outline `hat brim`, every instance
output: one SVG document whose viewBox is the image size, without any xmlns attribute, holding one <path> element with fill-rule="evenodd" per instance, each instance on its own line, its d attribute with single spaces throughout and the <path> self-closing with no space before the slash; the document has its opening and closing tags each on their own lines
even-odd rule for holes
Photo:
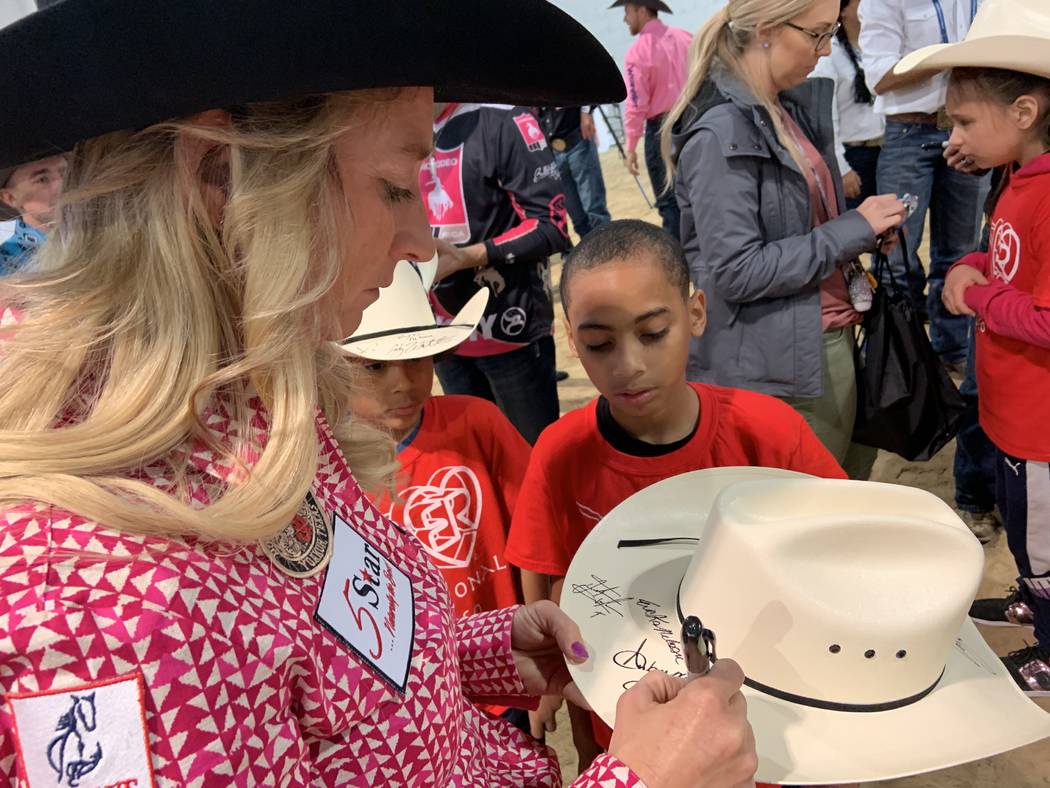
<svg viewBox="0 0 1050 788">
<path fill-rule="evenodd" d="M 980 67 L 1006 69 L 1050 78 L 1050 43 L 1045 37 L 1027 36 L 990 36 L 966 40 L 958 43 L 928 46 L 906 55 L 894 68 L 894 73 L 900 75 L 919 70 L 941 71 L 961 67 Z"/>
<path fill-rule="evenodd" d="M 341 343 L 342 348 L 347 352 L 365 359 L 380 361 L 408 360 L 435 356 L 454 348 L 467 339 L 476 328 L 485 311 L 489 298 L 489 288 L 481 288 L 448 324 L 440 324 L 379 335 L 368 335 Z"/>
<path fill-rule="evenodd" d="M 609 7 L 609 9 L 625 6 L 628 2 L 655 10 L 661 12 L 672 14 L 673 12 L 670 7 L 660 0 L 615 0 Z"/>
<path fill-rule="evenodd" d="M 301 10 L 282 0 L 64 0 L 0 29 L 0 48 L 5 54 L 5 77 L 0 86 L 0 106 L 18 109 L 7 115 L 0 139 L 0 167 L 70 150 L 78 142 L 113 131 L 137 128 L 215 108 L 229 108 L 253 102 L 370 88 L 432 86 L 438 101 L 483 101 L 506 104 L 568 106 L 620 102 L 625 96 L 624 82 L 612 57 L 578 21 L 543 0 L 402 0 L 396 4 L 351 0 L 315 0 Z"/>
<path fill-rule="evenodd" d="M 970 620 L 965 621 L 938 686 L 922 700 L 892 711 L 857 713 L 818 709 L 781 700 L 747 687 L 743 689 L 759 755 L 758 781 L 775 783 L 820 785 L 884 780 L 932 771 L 991 756 L 1050 736 L 1050 717 L 1019 690 Z M 565 578 L 560 606 L 580 625 L 584 643 L 593 658 L 581 666 L 569 665 L 574 681 L 597 714 L 609 725 L 614 725 L 616 703 L 625 682 L 640 679 L 643 669 L 683 670 L 641 609 L 626 600 L 645 599 L 669 614 L 668 628 L 677 632 L 676 591 L 697 546 L 683 541 L 630 549 L 629 556 L 617 545 L 621 539 L 700 538 L 717 494 L 735 482 L 806 475 L 772 468 L 718 468 L 683 474 L 648 487 L 611 511 L 588 536 L 577 552 Z M 589 591 L 599 579 L 614 590 L 605 596 L 624 600 L 613 612 L 598 605 Z M 644 649 L 641 659 L 623 657 L 638 651 Z"/>
</svg>

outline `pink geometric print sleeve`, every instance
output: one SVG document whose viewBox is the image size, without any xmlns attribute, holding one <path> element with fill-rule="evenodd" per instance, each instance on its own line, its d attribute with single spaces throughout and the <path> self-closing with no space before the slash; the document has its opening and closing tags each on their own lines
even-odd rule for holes
<svg viewBox="0 0 1050 788">
<path fill-rule="evenodd" d="M 615 757 L 608 754 L 602 754 L 593 761 L 591 767 L 572 784 L 573 788 L 646 788 L 646 784 L 632 771 Z"/>
<path fill-rule="evenodd" d="M 538 699 L 527 695 L 513 660 L 511 649 L 511 622 L 518 607 L 510 608 L 465 617 L 459 620 L 457 636 L 464 694 L 476 702 L 485 702 L 534 709 L 538 707 Z M 626 766 L 613 756 L 604 754 L 595 759 L 590 768 L 573 783 L 574 788 L 645 788 L 645 784 Z"/>
<path fill-rule="evenodd" d="M 511 649 L 511 628 L 514 615 L 520 606 L 462 617 L 457 623 L 457 644 L 462 684 L 464 695 L 476 703 L 483 703 L 533 709 L 537 707 L 538 699 L 530 696 L 526 690 L 516 667 Z"/>
</svg>

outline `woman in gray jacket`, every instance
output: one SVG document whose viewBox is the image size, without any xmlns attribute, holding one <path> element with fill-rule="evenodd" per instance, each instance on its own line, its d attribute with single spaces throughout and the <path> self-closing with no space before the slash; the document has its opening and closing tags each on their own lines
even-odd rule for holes
<svg viewBox="0 0 1050 788">
<path fill-rule="evenodd" d="M 874 453 L 847 461 L 856 407 L 852 327 L 861 321 L 850 299 L 847 277 L 856 271 L 851 264 L 861 254 L 875 250 L 881 236 L 902 223 L 907 208 L 894 194 L 871 197 L 855 210 L 845 210 L 841 177 L 835 160 L 831 105 L 835 85 L 828 80 L 805 80 L 821 56 L 827 54 L 838 24 L 839 0 L 732 0 L 704 26 L 694 41 L 688 82 L 664 129 L 664 151 L 677 168 L 676 195 L 682 211 L 681 234 L 695 285 L 707 294 L 709 313 L 707 333 L 691 350 L 690 379 L 763 392 L 783 399 L 801 412 L 830 451 L 856 476 L 866 476 Z"/>
</svg>

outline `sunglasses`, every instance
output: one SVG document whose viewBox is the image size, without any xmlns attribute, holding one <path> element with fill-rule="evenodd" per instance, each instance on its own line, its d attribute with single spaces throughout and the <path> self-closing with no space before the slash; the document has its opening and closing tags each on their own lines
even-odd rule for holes
<svg viewBox="0 0 1050 788">
<path fill-rule="evenodd" d="M 837 33 L 841 27 L 841 23 L 837 22 L 831 29 L 824 32 L 817 32 L 795 24 L 791 22 L 784 22 L 785 25 L 805 34 L 814 40 L 814 48 L 815 52 L 819 52 L 827 46 Z"/>
</svg>

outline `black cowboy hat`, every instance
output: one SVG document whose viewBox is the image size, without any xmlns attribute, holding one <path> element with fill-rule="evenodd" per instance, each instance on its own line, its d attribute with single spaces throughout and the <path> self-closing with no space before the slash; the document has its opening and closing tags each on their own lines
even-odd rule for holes
<svg viewBox="0 0 1050 788">
<path fill-rule="evenodd" d="M 628 4 L 646 7 L 655 11 L 667 13 L 673 13 L 670 7 L 660 0 L 616 0 L 609 8 L 621 7 Z"/>
<path fill-rule="evenodd" d="M 438 101 L 487 101 L 511 104 L 571 106 L 619 102 L 625 96 L 624 82 L 611 57 L 590 33 L 566 13 L 541 0 L 167 0 L 61 0 L 0 30 L 0 49 L 5 55 L 5 78 L 0 86 L 0 106 L 8 109 L 0 121 L 0 168 L 69 150 L 78 142 L 111 131 L 136 128 L 214 108 L 232 107 L 250 102 L 372 87 L 434 86 Z"/>
</svg>

